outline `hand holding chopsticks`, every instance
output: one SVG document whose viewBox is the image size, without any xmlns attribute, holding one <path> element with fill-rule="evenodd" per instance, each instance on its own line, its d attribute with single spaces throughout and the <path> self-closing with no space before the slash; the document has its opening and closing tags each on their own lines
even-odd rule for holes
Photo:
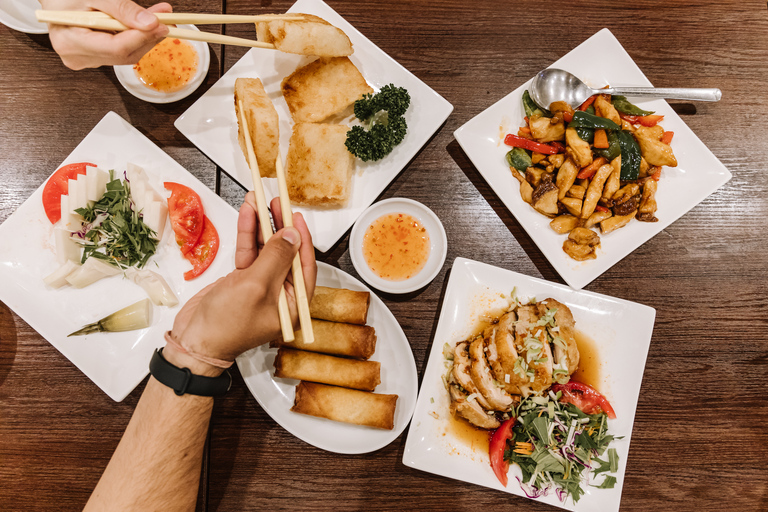
<svg viewBox="0 0 768 512">
<path fill-rule="evenodd" d="M 94 30 L 113 31 L 122 32 L 131 28 L 103 11 L 69 11 L 35 10 L 38 21 L 52 24 L 88 28 Z M 160 23 L 165 25 L 182 24 L 211 24 L 254 23 L 260 21 L 269 21 L 277 19 L 290 20 L 302 20 L 302 15 L 282 14 L 248 15 L 219 15 L 184 13 L 158 13 L 154 13 Z M 229 36 L 173 27 L 169 27 L 167 37 L 219 44 L 274 49 L 274 44 Z"/>
<path fill-rule="evenodd" d="M 273 235 L 272 231 L 269 213 L 257 161 L 254 150 L 247 121 L 241 99 L 237 106 L 237 112 L 243 132 L 247 150 L 248 162 L 252 177 L 257 206 L 257 212 L 263 238 L 265 242 Z M 297 308 L 305 343 L 312 343 L 314 339 L 309 310 L 309 301 L 303 277 L 303 271 L 300 257 L 297 253 L 292 264 L 293 281 Z M 283 222 L 287 228 L 293 225 L 291 208 L 285 183 L 285 177 L 280 156 L 278 155 L 276 162 L 277 172 L 280 191 L 280 199 Z M 281 288 L 278 303 L 278 309 L 283 339 L 289 342 L 295 339 L 291 319 L 284 288 Z"/>
</svg>

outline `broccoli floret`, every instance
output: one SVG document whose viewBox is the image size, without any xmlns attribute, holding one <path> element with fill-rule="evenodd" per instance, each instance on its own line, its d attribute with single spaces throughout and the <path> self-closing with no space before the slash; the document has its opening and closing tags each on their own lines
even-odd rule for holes
<svg viewBox="0 0 768 512">
<path fill-rule="evenodd" d="M 375 95 L 367 94 L 355 103 L 354 110 L 355 116 L 369 127 L 369 131 L 360 126 L 355 126 L 347 132 L 346 146 L 351 153 L 364 161 L 377 160 L 382 159 L 392 151 L 394 147 L 403 140 L 407 132 L 407 126 L 403 116 L 410 103 L 410 96 L 406 89 L 389 84 L 385 86 Z"/>
</svg>

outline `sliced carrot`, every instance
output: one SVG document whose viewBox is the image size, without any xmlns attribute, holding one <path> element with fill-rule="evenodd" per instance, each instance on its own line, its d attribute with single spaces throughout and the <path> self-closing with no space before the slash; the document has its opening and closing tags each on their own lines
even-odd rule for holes
<svg viewBox="0 0 768 512">
<path fill-rule="evenodd" d="M 564 122 L 570 123 L 572 121 L 573 117 L 573 113 L 564 111 L 565 112 L 562 112 Z"/>
<path fill-rule="evenodd" d="M 660 140 L 663 143 L 669 145 L 673 139 L 674 133 L 673 131 L 665 131 L 662 136 Z"/>
<path fill-rule="evenodd" d="M 661 176 L 661 167 L 659 166 L 655 166 L 655 170 L 651 175 L 650 177 L 654 180 L 657 181 L 659 181 Z"/>
<path fill-rule="evenodd" d="M 603 157 L 598 157 L 597 159 L 593 160 L 593 162 L 587 166 L 581 169 L 581 170 L 577 175 L 577 179 L 588 179 L 594 176 L 598 169 L 608 161 Z"/>
<path fill-rule="evenodd" d="M 601 149 L 609 148 L 609 144 L 606 131 L 603 129 L 596 129 L 594 135 L 593 147 Z"/>
</svg>

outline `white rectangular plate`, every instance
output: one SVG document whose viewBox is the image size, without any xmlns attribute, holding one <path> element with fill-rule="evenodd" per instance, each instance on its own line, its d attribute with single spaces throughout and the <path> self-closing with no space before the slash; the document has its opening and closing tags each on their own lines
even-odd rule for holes
<svg viewBox="0 0 768 512">
<path fill-rule="evenodd" d="M 600 489 L 585 487 L 585 493 L 576 505 L 569 498 L 564 504 L 553 494 L 537 500 L 559 507 L 580 512 L 593 511 L 618 511 L 636 407 L 655 318 L 655 310 L 646 306 L 594 293 L 577 290 L 463 258 L 457 258 L 452 268 L 436 331 L 404 450 L 403 463 L 414 468 L 525 497 L 516 479 L 522 475 L 517 465 L 510 466 L 509 483 L 505 489 L 493 474 L 487 452 L 469 445 L 453 433 L 449 408 L 450 401 L 442 380 L 445 371 L 443 349 L 445 343 L 452 345 L 476 332 L 481 317 L 506 306 L 513 288 L 521 301 L 535 297 L 538 301 L 551 297 L 567 305 L 572 311 L 576 324 L 576 329 L 593 340 L 600 363 L 600 381 L 594 384 L 607 398 L 615 409 L 617 419 L 609 421 L 609 433 L 623 438 L 612 443 L 619 455 L 619 470 L 615 475 L 618 481 L 614 489 Z"/>
<path fill-rule="evenodd" d="M 339 240 L 365 209 L 376 199 L 404 168 L 444 122 L 453 109 L 452 105 L 377 47 L 321 0 L 299 0 L 287 11 L 317 15 L 344 31 L 353 43 L 354 53 L 349 57 L 375 91 L 390 83 L 408 89 L 412 101 L 406 115 L 408 132 L 403 142 L 395 148 L 391 154 L 378 162 L 364 163 L 358 159 L 349 202 L 344 208 L 295 208 L 303 213 L 312 234 L 315 247 L 325 253 Z M 289 111 L 281 92 L 281 81 L 298 67 L 309 62 L 314 58 L 263 49 L 251 49 L 215 84 L 175 121 L 175 127 L 235 180 L 248 189 L 253 187 L 250 171 L 237 141 L 237 121 L 234 108 L 234 82 L 239 77 L 260 78 L 279 115 L 280 146 L 282 158 L 286 157 L 293 124 Z M 276 179 L 263 178 L 263 182 L 268 199 L 278 194 Z"/>
<path fill-rule="evenodd" d="M 61 164 L 88 161 L 106 170 L 112 169 L 121 177 L 128 161 L 143 167 L 156 191 L 165 197 L 164 181 L 174 181 L 190 187 L 200 195 L 206 214 L 218 231 L 221 243 L 215 261 L 201 276 L 186 282 L 182 274 L 192 267 L 181 255 L 168 222 L 158 250 L 146 267 L 161 274 L 177 294 L 180 304 L 172 308 L 154 306 L 152 326 L 143 330 L 118 333 L 102 333 L 68 338 L 67 334 L 146 297 L 144 290 L 119 275 L 104 279 L 83 289 L 68 287 L 52 290 L 43 283 L 43 278 L 58 268 L 54 249 L 53 226 L 47 218 L 42 203 L 43 183 L 0 227 L 0 273 L 0 299 L 37 331 L 115 401 L 120 401 L 135 388 L 148 373 L 148 364 L 154 349 L 164 345 L 164 332 L 172 327 L 174 317 L 183 304 L 204 287 L 234 269 L 237 212 L 115 112 L 109 112 Z"/>
<path fill-rule="evenodd" d="M 660 221 L 653 223 L 634 221 L 624 228 L 601 237 L 601 246 L 596 259 L 583 262 L 572 260 L 561 248 L 566 236 L 555 233 L 549 226 L 550 219 L 539 213 L 521 199 L 518 182 L 512 175 L 505 160 L 505 155 L 510 148 L 502 143 L 506 133 L 516 133 L 525 116 L 521 101 L 522 95 L 530 84 L 530 80 L 460 127 L 454 134 L 457 140 L 475 166 L 546 257 L 568 284 L 578 289 L 585 286 L 702 201 L 730 179 L 730 173 L 664 100 L 645 101 L 629 98 L 639 106 L 665 116 L 661 125 L 675 134 L 671 144 L 679 164 L 676 168 L 664 167 L 656 196 L 658 207 L 656 216 Z M 614 86 L 653 86 L 608 29 L 603 29 L 550 66 L 569 71 L 593 87 Z"/>
</svg>

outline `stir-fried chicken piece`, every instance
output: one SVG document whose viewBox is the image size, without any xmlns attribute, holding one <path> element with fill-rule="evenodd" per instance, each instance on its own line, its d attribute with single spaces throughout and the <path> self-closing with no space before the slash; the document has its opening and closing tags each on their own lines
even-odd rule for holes
<svg viewBox="0 0 768 512">
<path fill-rule="evenodd" d="M 659 125 L 652 127 L 648 127 L 640 126 L 635 130 L 634 135 L 641 149 L 643 157 L 650 165 L 664 166 L 677 167 L 677 160 L 670 146 L 660 141 L 660 139 L 663 134 L 663 129 Z"/>
<path fill-rule="evenodd" d="M 559 213 L 558 203 L 559 188 L 552 182 L 552 175 L 544 172 L 538 185 L 533 192 L 532 197 L 532 205 L 534 209 L 545 215 L 553 217 Z"/>
<path fill-rule="evenodd" d="M 485 355 L 485 342 L 483 337 L 478 337 L 470 343 L 469 354 L 471 362 L 470 367 L 470 376 L 480 392 L 489 404 L 491 409 L 499 411 L 509 411 L 514 402 L 513 398 L 505 391 L 496 385 L 495 381 Z"/>
<path fill-rule="evenodd" d="M 563 340 L 565 347 L 556 341 L 553 345 L 554 347 L 554 357 L 555 363 L 566 368 L 569 376 L 575 372 L 578 366 L 580 357 L 578 348 L 575 337 L 575 322 L 569 308 L 551 297 L 542 301 L 538 305 L 539 311 L 541 315 L 545 315 L 549 309 L 556 309 L 554 316 L 555 327 L 556 331 L 553 331 L 553 328 L 549 328 L 550 334 L 554 337 L 556 336 Z"/>
<path fill-rule="evenodd" d="M 572 258 L 578 261 L 583 261 L 596 258 L 596 248 L 600 246 L 600 239 L 598 234 L 588 228 L 577 227 L 569 233 L 569 238 L 563 243 L 563 250 Z"/>
<path fill-rule="evenodd" d="M 500 423 L 493 415 L 489 415 L 476 401 L 468 400 L 466 395 L 454 385 L 450 385 L 449 391 L 452 401 L 450 407 L 452 413 L 456 414 L 465 419 L 473 425 L 483 429 L 492 430 L 499 427 Z"/>
<path fill-rule="evenodd" d="M 595 109 L 598 116 L 608 119 L 614 122 L 619 125 L 621 125 L 622 121 L 618 112 L 611 102 L 605 99 L 602 95 L 598 95 L 594 102 Z"/>
<path fill-rule="evenodd" d="M 562 140 L 565 132 L 565 127 L 563 122 L 552 124 L 550 118 L 533 116 L 529 120 L 529 125 L 533 138 L 537 141 L 543 143 Z"/>
<path fill-rule="evenodd" d="M 566 154 L 572 158 L 579 168 L 582 168 L 592 163 L 593 159 L 592 150 L 589 143 L 581 139 L 575 129 L 570 127 L 565 131 L 566 145 Z"/>
<path fill-rule="evenodd" d="M 469 372 L 470 362 L 468 354 L 469 341 L 458 342 L 455 348 L 454 353 L 453 373 L 454 379 L 467 393 L 477 395 L 477 399 L 481 407 L 485 409 L 491 409 L 490 405 L 480 393 L 480 392 L 473 382 Z"/>
</svg>

